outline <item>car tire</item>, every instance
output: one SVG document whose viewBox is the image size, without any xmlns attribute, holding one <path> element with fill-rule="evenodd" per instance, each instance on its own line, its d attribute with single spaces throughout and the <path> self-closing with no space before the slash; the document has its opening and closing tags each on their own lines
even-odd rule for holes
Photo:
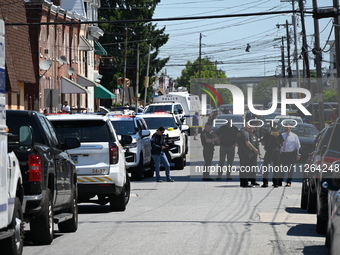
<svg viewBox="0 0 340 255">
<path fill-rule="evenodd" d="M 317 215 L 316 232 L 319 234 L 326 234 L 327 230 L 328 219 L 325 219 L 325 218 L 318 215 Z"/>
<path fill-rule="evenodd" d="M 316 207 L 317 199 L 316 194 L 312 192 L 310 188 L 308 190 L 307 207 L 307 212 L 310 213 L 316 213 Z"/>
<path fill-rule="evenodd" d="M 21 255 L 22 253 L 24 241 L 24 228 L 23 215 L 22 206 L 20 201 L 18 197 L 16 197 L 15 202 L 14 211 L 12 221 L 9 227 L 14 233 L 11 237 L 4 239 L 0 241 L 1 253 L 1 254 L 16 255 Z"/>
<path fill-rule="evenodd" d="M 67 211 L 67 213 L 71 213 L 73 217 L 70 219 L 66 221 L 59 223 L 58 226 L 60 232 L 67 233 L 76 232 L 78 227 L 78 211 L 77 194 L 77 190 L 76 185 L 73 184 L 73 195 L 71 199 L 71 202 Z"/>
<path fill-rule="evenodd" d="M 185 165 L 185 158 L 182 154 L 182 156 L 176 159 L 175 160 L 175 169 L 179 170 L 183 170 Z"/>
<path fill-rule="evenodd" d="M 307 209 L 308 195 L 308 190 L 309 188 L 307 184 L 307 180 L 308 179 L 304 178 L 302 184 L 301 195 L 300 208 L 303 209 Z"/>
<path fill-rule="evenodd" d="M 138 166 L 134 167 L 131 171 L 131 180 L 136 181 L 141 181 L 143 178 L 143 156 L 141 153 L 139 160 Z"/>
<path fill-rule="evenodd" d="M 126 207 L 127 203 L 128 204 L 130 196 L 130 189 L 131 191 L 130 183 L 130 179 L 128 175 L 126 175 L 126 182 L 122 189 L 121 193 L 118 195 L 113 194 L 113 195 L 110 196 L 110 210 L 113 211 L 125 211 Z"/>
<path fill-rule="evenodd" d="M 155 168 L 153 159 L 152 158 L 149 164 L 149 170 L 145 172 L 144 173 L 144 177 L 148 178 L 152 178 L 154 176 Z"/>
<path fill-rule="evenodd" d="M 49 189 L 47 189 L 46 192 L 41 211 L 36 217 L 32 219 L 30 223 L 31 239 L 34 244 L 39 245 L 45 245 L 49 244 L 53 241 L 54 223 L 53 205 L 52 201 L 52 197 L 51 193 Z"/>
</svg>

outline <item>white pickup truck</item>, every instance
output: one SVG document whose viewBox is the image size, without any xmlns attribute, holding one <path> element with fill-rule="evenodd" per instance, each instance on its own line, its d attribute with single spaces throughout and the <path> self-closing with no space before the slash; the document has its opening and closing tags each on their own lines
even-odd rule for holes
<svg viewBox="0 0 340 255">
<path fill-rule="evenodd" d="M 6 124 L 6 88 L 4 48 L 4 22 L 0 19 L 0 249 L 1 254 L 11 255 L 12 254 L 22 254 L 23 245 L 24 229 L 22 206 L 23 196 L 22 178 L 18 160 L 13 151 L 8 151 L 8 130 Z M 22 144 L 23 141 L 19 141 L 19 145 Z M 21 138 L 25 138 L 24 134 Z M 31 131 L 27 129 L 25 130 L 31 132 Z"/>
</svg>

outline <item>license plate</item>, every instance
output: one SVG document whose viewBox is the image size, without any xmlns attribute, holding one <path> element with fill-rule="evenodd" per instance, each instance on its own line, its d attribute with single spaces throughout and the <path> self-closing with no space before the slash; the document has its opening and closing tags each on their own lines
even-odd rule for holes
<svg viewBox="0 0 340 255">
<path fill-rule="evenodd" d="M 76 165 L 78 162 L 78 155 L 71 155 L 72 162 L 73 161 Z"/>
</svg>

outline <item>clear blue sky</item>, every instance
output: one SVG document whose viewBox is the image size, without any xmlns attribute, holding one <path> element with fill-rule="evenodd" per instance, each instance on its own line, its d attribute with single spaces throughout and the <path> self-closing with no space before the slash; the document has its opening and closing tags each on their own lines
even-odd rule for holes
<svg viewBox="0 0 340 255">
<path fill-rule="evenodd" d="M 187 61 L 193 61 L 199 56 L 199 36 L 202 32 L 202 57 L 208 57 L 213 61 L 219 61 L 217 67 L 226 72 L 227 77 L 239 77 L 273 75 L 281 71 L 281 53 L 280 48 L 281 40 L 273 40 L 286 35 L 285 27 L 276 28 L 276 24 L 284 24 L 287 19 L 290 25 L 292 21 L 291 15 L 272 15 L 268 16 L 257 16 L 215 19 L 157 22 L 159 27 L 167 26 L 165 32 L 171 35 L 168 43 L 161 48 L 159 56 L 163 58 L 170 56 L 170 60 L 165 68 L 168 75 L 173 78 L 179 77 Z M 153 18 L 164 18 L 219 15 L 246 13 L 253 13 L 292 10 L 292 2 L 281 2 L 282 0 L 186 0 L 162 0 L 157 7 Z M 312 58 L 315 56 L 311 52 L 314 42 L 314 31 L 313 18 L 309 15 L 305 17 L 308 40 L 311 69 L 314 69 Z M 332 28 L 332 20 L 327 18 L 319 21 L 321 42 L 321 49 L 325 45 Z M 297 19 L 298 47 L 298 53 L 300 53 L 302 37 L 300 36 L 301 28 L 299 15 Z M 332 6 L 332 0 L 318 0 L 318 7 Z M 305 9 L 312 10 L 312 0 L 306 0 Z M 247 43 L 251 44 L 251 52 L 245 52 Z M 324 53 L 323 57 L 325 61 L 329 60 L 329 53 Z M 294 45 L 292 40 L 291 49 L 291 56 L 293 55 Z M 324 62 L 322 67 L 328 67 L 330 63 Z M 295 71 L 295 63 L 291 62 L 292 68 Z M 302 70 L 302 60 L 298 65 Z M 293 26 L 289 26 L 291 30 L 293 36 Z M 298 8 L 297 1 L 294 9 Z M 330 40 L 335 39 L 332 34 Z M 329 49 L 328 45 L 325 50 Z"/>
</svg>

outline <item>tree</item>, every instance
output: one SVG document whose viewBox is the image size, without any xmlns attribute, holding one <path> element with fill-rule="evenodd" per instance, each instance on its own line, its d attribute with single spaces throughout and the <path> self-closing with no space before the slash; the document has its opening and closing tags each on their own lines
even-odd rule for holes
<svg viewBox="0 0 340 255">
<path fill-rule="evenodd" d="M 100 72 L 103 76 L 102 83 L 105 87 L 112 89 L 116 88 L 117 84 L 117 77 L 124 77 L 125 44 L 127 41 L 127 50 L 126 54 L 127 58 L 126 73 L 126 77 L 130 79 L 132 86 L 136 87 L 137 53 L 137 45 L 139 45 L 140 53 L 140 68 L 139 91 L 142 92 L 143 85 L 146 74 L 149 45 L 151 45 L 152 54 L 150 56 L 150 66 L 149 77 L 160 71 L 165 65 L 168 62 L 169 58 L 162 59 L 158 57 L 159 49 L 169 40 L 169 35 L 164 33 L 165 27 L 158 29 L 156 24 L 149 22 L 138 22 L 128 23 L 120 22 L 118 23 L 104 23 L 100 25 L 104 32 L 104 36 L 100 38 L 100 42 L 108 52 L 108 57 L 101 59 Z M 160 0 L 101 0 L 101 7 L 98 14 L 101 21 L 126 20 L 151 19 L 154 13 L 156 7 Z"/>
<path fill-rule="evenodd" d="M 190 87 L 190 79 L 193 78 L 227 78 L 225 72 L 217 69 L 215 63 L 211 61 L 206 57 L 201 59 L 201 62 L 198 57 L 194 62 L 188 61 L 186 65 L 185 69 L 182 70 L 181 75 L 181 76 L 177 78 L 177 87 L 185 87 L 189 89 Z"/>
<path fill-rule="evenodd" d="M 337 102 L 338 100 L 338 94 L 336 90 L 332 89 L 327 89 L 323 91 L 323 101 L 326 102 Z"/>
<path fill-rule="evenodd" d="M 273 78 L 268 78 L 263 80 L 253 87 L 253 103 L 259 104 L 263 104 L 265 106 L 270 102 L 271 102 L 273 97 L 272 92 L 272 88 L 277 86 L 277 81 Z"/>
</svg>

